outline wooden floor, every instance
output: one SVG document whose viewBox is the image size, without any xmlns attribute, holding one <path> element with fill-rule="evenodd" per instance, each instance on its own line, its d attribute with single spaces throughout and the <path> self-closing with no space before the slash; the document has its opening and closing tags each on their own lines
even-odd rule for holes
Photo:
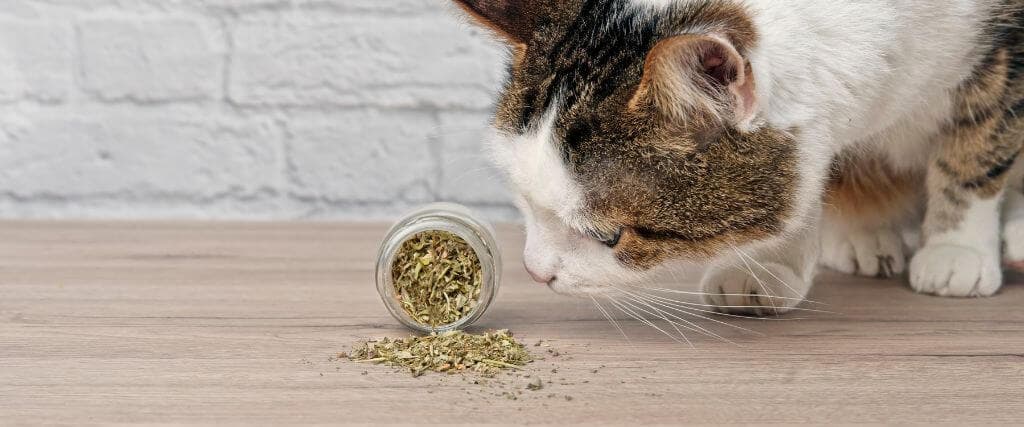
<svg viewBox="0 0 1024 427">
<path fill-rule="evenodd" d="M 760 333 L 756 335 L 707 321 L 700 322 L 737 345 L 693 335 L 693 350 L 637 322 L 624 322 L 627 341 L 585 301 L 557 297 L 543 287 L 529 283 L 520 263 L 521 239 L 513 226 L 500 231 L 506 258 L 505 284 L 481 328 L 510 328 L 541 358 L 522 372 L 477 384 L 472 377 L 432 375 L 417 378 L 383 367 L 331 359 L 359 339 L 408 334 L 385 312 L 372 283 L 373 257 L 384 226 L 324 224 L 36 223 L 0 223 L 0 424 L 215 423 L 249 424 L 422 422 L 427 423 L 644 423 L 957 422 L 975 424 L 1023 422 L 1024 410 L 1024 280 L 1016 276 L 1000 295 L 992 299 L 954 300 L 915 295 L 898 281 L 874 281 L 824 274 L 811 297 L 835 313 L 806 314 L 786 321 L 720 319 Z M 524 387 L 539 375 L 546 386 L 537 392 Z"/>
</svg>

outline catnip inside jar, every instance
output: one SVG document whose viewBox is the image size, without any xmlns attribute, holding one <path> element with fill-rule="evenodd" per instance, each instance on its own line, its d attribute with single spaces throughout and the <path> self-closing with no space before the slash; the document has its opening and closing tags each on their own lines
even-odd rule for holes
<svg viewBox="0 0 1024 427">
<path fill-rule="evenodd" d="M 496 296 L 500 284 L 501 262 L 493 230 L 489 225 L 478 219 L 467 207 L 449 203 L 439 203 L 426 206 L 405 216 L 391 228 L 380 247 L 376 268 L 376 283 L 379 294 L 392 316 L 408 328 L 425 333 L 437 333 L 463 329 L 480 319 Z"/>
</svg>

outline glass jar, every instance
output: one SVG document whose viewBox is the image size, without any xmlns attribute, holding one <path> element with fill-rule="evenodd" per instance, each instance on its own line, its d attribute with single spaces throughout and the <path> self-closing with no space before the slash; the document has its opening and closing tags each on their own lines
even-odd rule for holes
<svg viewBox="0 0 1024 427">
<path fill-rule="evenodd" d="M 390 230 L 384 239 L 378 254 L 376 268 L 376 283 L 378 291 L 385 305 L 394 318 L 407 327 L 421 333 L 438 333 L 467 328 L 481 317 L 496 297 L 500 284 L 501 260 L 493 229 L 464 206 L 450 203 L 436 203 L 421 208 L 410 213 L 397 222 Z M 465 241 L 475 253 L 480 263 L 482 280 L 479 299 L 475 308 L 467 315 L 452 323 L 436 326 L 425 324 L 415 319 L 404 310 L 396 292 L 392 270 L 392 265 L 403 243 L 417 235 L 428 231 L 442 231 L 451 233 Z"/>
</svg>

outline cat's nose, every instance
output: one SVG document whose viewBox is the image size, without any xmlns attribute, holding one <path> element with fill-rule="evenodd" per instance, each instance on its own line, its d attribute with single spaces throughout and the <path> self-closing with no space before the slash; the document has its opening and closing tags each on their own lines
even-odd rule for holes
<svg viewBox="0 0 1024 427">
<path fill-rule="evenodd" d="M 529 264 L 524 262 L 524 265 L 528 273 L 533 280 L 541 284 L 547 284 L 554 280 L 555 276 L 553 271 L 539 270 L 531 268 Z"/>
</svg>

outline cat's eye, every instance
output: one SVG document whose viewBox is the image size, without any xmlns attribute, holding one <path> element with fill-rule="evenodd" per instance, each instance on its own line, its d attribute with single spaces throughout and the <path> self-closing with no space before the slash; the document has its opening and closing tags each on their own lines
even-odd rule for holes
<svg viewBox="0 0 1024 427">
<path fill-rule="evenodd" d="M 596 230 L 591 230 L 587 233 L 593 238 L 599 242 L 610 248 L 613 248 L 618 245 L 622 235 L 622 227 L 612 232 L 607 232 Z"/>
</svg>

